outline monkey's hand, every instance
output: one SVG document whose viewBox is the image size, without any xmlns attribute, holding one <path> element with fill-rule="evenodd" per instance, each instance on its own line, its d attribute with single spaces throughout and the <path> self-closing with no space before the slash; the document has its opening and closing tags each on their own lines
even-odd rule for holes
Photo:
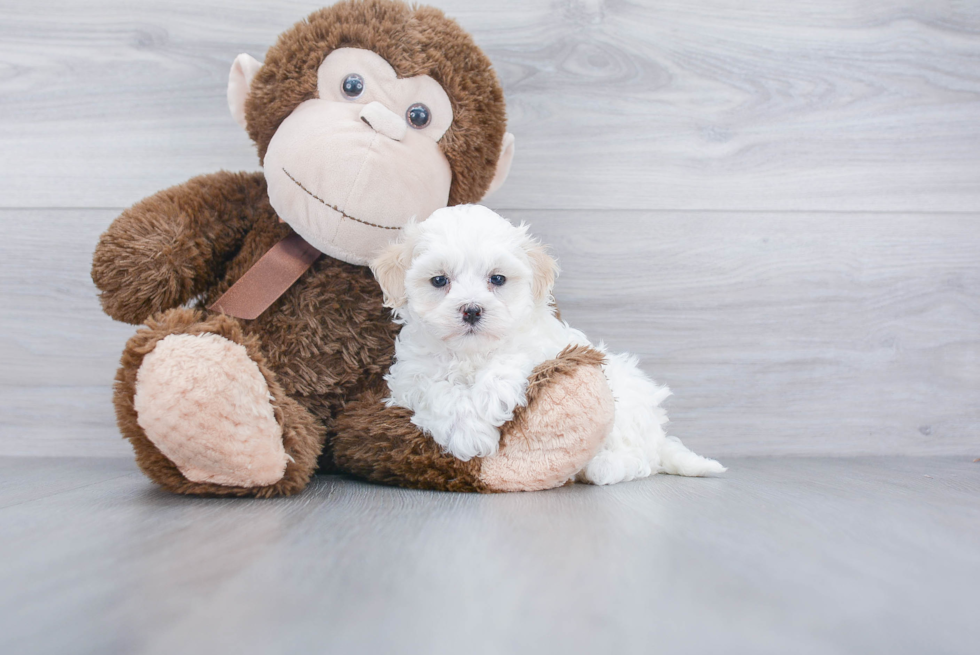
<svg viewBox="0 0 980 655">
<path fill-rule="evenodd" d="M 104 311 L 116 320 L 138 325 L 153 313 L 180 306 L 216 282 L 228 260 L 240 246 L 256 215 L 255 206 L 268 202 L 264 178 L 261 173 L 219 173 L 194 178 L 146 198 L 122 213 L 101 237 L 93 256 L 92 279 L 101 292 L 100 298 Z"/>
<path fill-rule="evenodd" d="M 553 488 L 565 484 L 594 456 L 612 427 L 614 416 L 614 402 L 609 386 L 601 369 L 605 355 L 587 346 L 568 347 L 555 358 L 538 366 L 531 375 L 527 391 L 527 405 L 517 409 L 513 420 L 501 427 L 500 449 L 497 454 L 483 459 L 479 475 L 482 484 L 487 491 L 527 491 Z"/>
<path fill-rule="evenodd" d="M 534 491 L 559 487 L 567 482 L 593 458 L 613 425 L 613 397 L 601 368 L 604 355 L 590 347 L 565 348 L 557 357 L 538 366 L 531 375 L 527 391 L 527 405 L 514 411 L 514 419 L 500 427 L 500 449 L 494 455 L 462 461 L 443 449 L 433 439 L 412 424 L 412 411 L 398 406 L 386 407 L 382 399 L 388 394 L 387 389 L 373 389 L 348 402 L 336 417 L 328 445 L 333 463 L 338 469 L 376 482 L 420 489 L 436 489 L 444 491 Z"/>
<path fill-rule="evenodd" d="M 501 427 L 500 450 L 491 456 L 463 461 L 442 449 L 433 439 L 412 424 L 412 411 L 398 406 L 386 407 L 382 399 L 387 395 L 387 389 L 373 389 L 348 402 L 336 418 L 328 446 L 332 452 L 332 461 L 339 469 L 376 482 L 414 488 L 468 492 L 534 491 L 553 488 L 565 484 L 593 458 L 611 428 L 614 415 L 614 401 L 601 367 L 605 355 L 587 347 L 567 348 L 555 358 L 537 367 L 530 377 L 527 392 L 528 405 L 516 409 L 514 419 Z"/>
</svg>

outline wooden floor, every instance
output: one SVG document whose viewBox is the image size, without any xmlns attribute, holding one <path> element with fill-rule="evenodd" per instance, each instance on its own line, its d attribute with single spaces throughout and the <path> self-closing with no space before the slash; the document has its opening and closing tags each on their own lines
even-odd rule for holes
<svg viewBox="0 0 980 655">
<path fill-rule="evenodd" d="M 716 480 L 662 476 L 606 488 L 572 486 L 551 492 L 487 496 L 408 491 L 324 476 L 298 497 L 268 501 L 182 498 L 156 490 L 127 459 L 2 458 L 0 466 L 0 652 L 9 653 L 495 653 L 976 653 L 980 598 L 980 464 L 964 458 L 748 458 L 728 460 L 729 472 Z"/>
</svg>

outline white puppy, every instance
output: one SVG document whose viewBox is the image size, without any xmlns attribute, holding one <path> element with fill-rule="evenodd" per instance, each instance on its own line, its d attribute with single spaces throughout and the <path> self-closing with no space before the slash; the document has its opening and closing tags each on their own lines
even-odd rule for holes
<svg viewBox="0 0 980 655">
<path fill-rule="evenodd" d="M 557 264 L 528 233 L 525 225 L 516 227 L 486 207 L 469 205 L 440 209 L 424 222 L 407 225 L 402 240 L 388 247 L 371 266 L 402 329 L 396 341 L 395 361 L 386 377 L 392 395 L 386 402 L 414 411 L 413 422 L 450 453 L 462 460 L 490 455 L 498 449 L 499 427 L 512 418 L 516 407 L 525 405 L 527 380 L 535 367 L 572 345 L 591 345 L 583 333 L 556 318 L 551 293 L 558 270 Z M 600 451 L 579 474 L 578 479 L 596 484 L 608 484 L 645 477 L 658 472 L 694 476 L 725 471 L 718 462 L 698 456 L 664 433 L 665 411 L 658 406 L 671 392 L 650 380 L 638 367 L 635 356 L 612 353 L 603 368 L 615 399 L 615 422 Z"/>
</svg>

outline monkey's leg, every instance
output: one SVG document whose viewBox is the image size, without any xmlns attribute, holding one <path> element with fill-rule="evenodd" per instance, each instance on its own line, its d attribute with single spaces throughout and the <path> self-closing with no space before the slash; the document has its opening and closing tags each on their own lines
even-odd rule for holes
<svg viewBox="0 0 980 655">
<path fill-rule="evenodd" d="M 255 339 L 245 337 L 237 320 L 223 315 L 208 315 L 196 310 L 174 309 L 155 316 L 128 341 L 116 379 L 114 402 L 120 431 L 134 446 L 137 462 L 146 475 L 166 489 L 177 493 L 268 497 L 297 493 L 307 485 L 326 436 L 322 424 L 297 402 L 287 397 L 266 364 Z"/>
<path fill-rule="evenodd" d="M 464 462 L 442 452 L 438 445 L 410 422 L 411 411 L 396 407 L 386 408 L 381 401 L 387 394 L 387 388 L 368 392 L 346 406 L 335 422 L 336 435 L 332 439 L 334 458 L 339 468 L 373 481 L 407 487 L 453 491 L 498 492 L 544 490 L 564 485 L 595 455 L 612 426 L 614 406 L 612 395 L 600 367 L 604 356 L 596 350 L 580 347 L 569 349 L 535 369 L 529 381 L 527 406 L 518 410 L 513 421 L 503 426 L 500 450 L 494 456 Z"/>
</svg>

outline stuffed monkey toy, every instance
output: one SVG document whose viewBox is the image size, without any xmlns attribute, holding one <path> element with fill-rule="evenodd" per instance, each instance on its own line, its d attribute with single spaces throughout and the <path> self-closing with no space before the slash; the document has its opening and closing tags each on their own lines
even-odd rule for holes
<svg viewBox="0 0 980 655">
<path fill-rule="evenodd" d="M 412 217 L 423 218 L 442 206 L 476 202 L 505 181 L 513 153 L 514 137 L 506 132 L 503 93 L 489 61 L 465 31 L 436 9 L 387 0 L 351 0 L 317 11 L 281 35 L 262 63 L 244 54 L 235 60 L 227 85 L 230 110 L 255 143 L 264 172 L 207 174 L 144 199 L 120 215 L 103 234 L 95 251 L 92 273 L 104 309 L 113 319 L 142 326 L 125 346 L 113 393 L 118 425 L 135 450 L 137 464 L 154 482 L 175 493 L 268 497 L 301 492 L 315 472 L 343 472 L 381 483 L 428 489 L 483 492 L 548 489 L 566 483 L 596 452 L 612 421 L 613 402 L 600 369 L 602 355 L 587 348 L 566 352 L 535 370 L 529 381 L 528 402 L 501 431 L 501 447 L 496 455 L 464 462 L 448 455 L 411 423 L 408 411 L 383 405 L 397 327 L 382 304 L 382 292 L 366 265 Z"/>
</svg>

